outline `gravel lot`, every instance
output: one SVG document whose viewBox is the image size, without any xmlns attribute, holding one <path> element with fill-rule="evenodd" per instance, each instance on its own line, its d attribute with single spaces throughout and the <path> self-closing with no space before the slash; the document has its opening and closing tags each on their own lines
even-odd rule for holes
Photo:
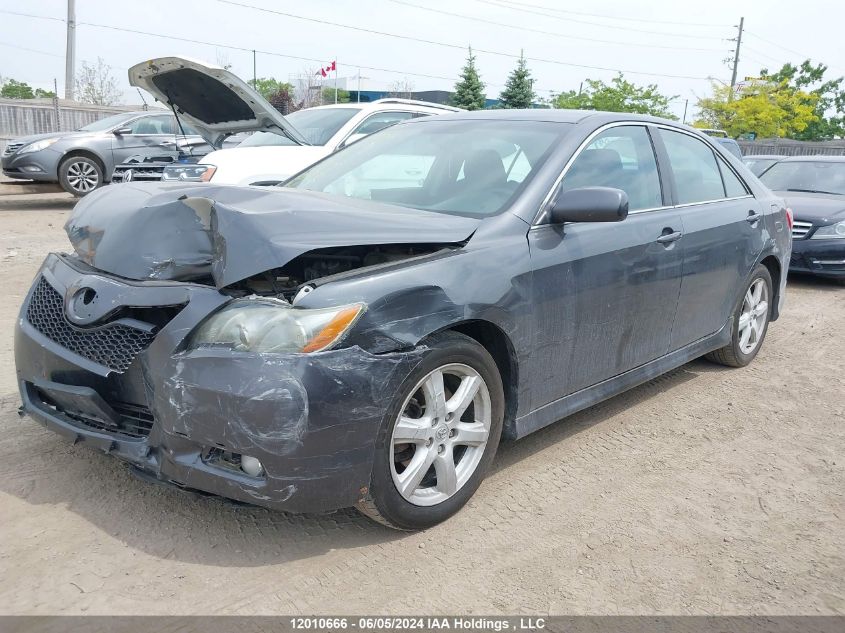
<svg viewBox="0 0 845 633">
<path fill-rule="evenodd" d="M 27 418 L 18 418 L 11 333 L 17 310 L 46 251 L 68 248 L 62 228 L 73 201 L 65 194 L 3 195 L 10 186 L 0 184 L 0 259 L 5 297 L 0 309 L 0 610 L 7 614 L 171 614 L 418 613 L 447 614 L 845 614 L 845 288 L 817 280 L 791 279 L 785 315 L 772 326 L 758 359 L 747 369 L 731 370 L 698 361 L 502 449 L 492 472 L 468 507 L 451 520 L 424 533 L 397 534 L 348 511 L 329 516 L 293 516 L 196 497 L 137 481 L 115 460 L 80 446 L 71 446 Z"/>
</svg>

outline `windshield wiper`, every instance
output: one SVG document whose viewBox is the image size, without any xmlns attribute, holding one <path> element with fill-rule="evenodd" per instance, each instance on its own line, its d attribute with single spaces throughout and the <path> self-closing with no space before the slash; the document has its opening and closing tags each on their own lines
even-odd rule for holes
<svg viewBox="0 0 845 633">
<path fill-rule="evenodd" d="M 785 191 L 792 192 L 799 192 L 814 193 L 836 195 L 845 195 L 841 193 L 819 190 L 809 189 L 793 188 L 789 188 Z"/>
</svg>

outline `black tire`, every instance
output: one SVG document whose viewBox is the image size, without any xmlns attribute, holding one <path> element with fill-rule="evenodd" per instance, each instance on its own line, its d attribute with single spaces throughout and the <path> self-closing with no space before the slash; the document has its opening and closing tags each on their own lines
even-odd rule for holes
<svg viewBox="0 0 845 633">
<path fill-rule="evenodd" d="M 79 155 L 73 155 L 63 160 L 60 164 L 58 170 L 59 183 L 66 192 L 78 197 L 84 197 L 104 184 L 104 168 L 100 162 L 90 157 Z"/>
<path fill-rule="evenodd" d="M 446 520 L 462 508 L 478 488 L 495 456 L 501 435 L 504 413 L 504 396 L 502 382 L 496 363 L 486 349 L 473 339 L 457 332 L 444 332 L 431 337 L 424 342 L 429 349 L 422 361 L 403 382 L 380 428 L 377 439 L 371 484 L 367 497 L 355 506 L 366 516 L 386 526 L 401 530 L 416 530 L 425 529 Z M 405 403 L 420 380 L 439 367 L 453 363 L 467 365 L 478 373 L 486 384 L 490 395 L 491 424 L 487 443 L 480 461 L 469 479 L 449 498 L 435 505 L 424 506 L 412 504 L 402 496 L 394 484 L 392 472 L 394 457 L 392 443 L 393 431 Z"/>
<path fill-rule="evenodd" d="M 773 293 L 771 276 L 767 268 L 763 264 L 758 264 L 743 291 L 737 303 L 734 314 L 731 342 L 722 348 L 709 353 L 704 357 L 715 363 L 735 368 L 747 366 L 756 356 L 763 344 L 766 335 L 772 312 L 774 295 Z M 768 300 L 768 309 L 762 333 L 759 337 L 756 346 L 748 353 L 744 353 L 740 346 L 740 317 L 742 313 L 745 296 L 749 289 L 756 281 L 762 279 L 765 284 Z"/>
</svg>

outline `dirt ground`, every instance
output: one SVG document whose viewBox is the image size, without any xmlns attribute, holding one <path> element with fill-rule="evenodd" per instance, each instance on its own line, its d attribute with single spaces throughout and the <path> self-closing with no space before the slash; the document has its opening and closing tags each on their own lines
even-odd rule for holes
<svg viewBox="0 0 845 633">
<path fill-rule="evenodd" d="M 467 508 L 448 522 L 423 533 L 397 534 L 350 512 L 321 517 L 286 515 L 192 496 L 134 480 L 118 461 L 83 447 L 70 445 L 27 418 L 18 417 L 11 334 L 18 307 L 46 251 L 68 248 L 62 228 L 72 203 L 64 194 L 0 196 L 0 267 L 5 298 L 0 304 L 0 612 L 7 614 L 312 614 L 316 613 L 547 614 L 843 614 L 845 603 L 845 289 L 818 280 L 790 279 L 785 315 L 772 326 L 758 359 L 747 369 L 731 370 L 698 361 L 501 449 L 493 471 Z"/>
</svg>

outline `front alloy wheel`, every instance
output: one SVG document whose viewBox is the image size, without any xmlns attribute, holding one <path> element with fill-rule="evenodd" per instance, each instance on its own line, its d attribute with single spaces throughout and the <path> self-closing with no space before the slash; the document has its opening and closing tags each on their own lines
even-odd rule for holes
<svg viewBox="0 0 845 633">
<path fill-rule="evenodd" d="M 103 170 L 97 162 L 85 156 L 72 156 L 61 163 L 59 170 L 59 177 L 60 183 L 65 191 L 79 197 L 85 196 L 99 187 L 103 184 Z"/>
<path fill-rule="evenodd" d="M 457 332 L 445 332 L 434 335 L 425 341 L 425 356 L 404 381 L 382 423 L 377 439 L 371 484 L 365 498 L 356 505 L 366 515 L 390 527 L 407 530 L 424 529 L 447 519 L 464 505 L 479 486 L 496 453 L 504 418 L 504 398 L 502 382 L 496 363 L 486 349 L 475 340 Z"/>
<path fill-rule="evenodd" d="M 489 438 L 491 422 L 491 406 L 489 389 L 477 371 L 464 364 L 449 364 L 436 369 L 420 380 L 407 400 L 394 427 L 391 442 L 393 457 L 391 470 L 393 481 L 402 497 L 414 505 L 423 506 L 435 505 L 449 499 L 467 482 L 478 467 Z"/>
</svg>

